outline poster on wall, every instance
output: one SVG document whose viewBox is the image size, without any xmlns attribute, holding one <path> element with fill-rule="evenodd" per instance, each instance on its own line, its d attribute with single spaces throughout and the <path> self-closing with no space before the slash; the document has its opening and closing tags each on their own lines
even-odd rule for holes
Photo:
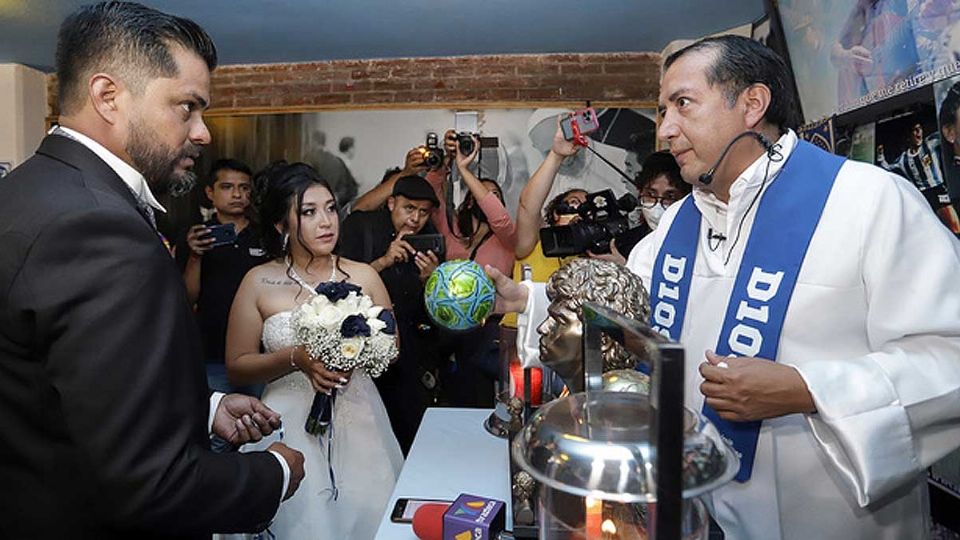
<svg viewBox="0 0 960 540">
<path fill-rule="evenodd" d="M 934 107 L 928 102 L 918 104 L 906 111 L 891 117 L 879 120 L 876 126 L 876 164 L 907 179 L 917 188 L 940 219 L 955 234 L 960 234 L 960 221 L 948 195 L 942 156 L 940 132 Z"/>
<path fill-rule="evenodd" d="M 812 121 L 849 111 L 960 73 L 960 3 L 952 0 L 781 0 L 778 5 L 805 118 Z"/>
<path fill-rule="evenodd" d="M 409 149 L 426 144 L 428 134 L 435 133 L 441 141 L 445 130 L 454 128 L 454 111 L 441 109 L 362 110 L 273 115 L 207 117 L 213 143 L 205 150 L 198 170 L 205 171 L 215 159 L 230 157 L 246 162 L 255 171 L 274 160 L 304 161 L 323 171 L 341 200 L 350 200 L 376 186 L 390 170 L 404 165 L 404 159 Z M 576 186 L 593 192 L 609 188 L 618 196 L 632 189 L 622 174 L 605 163 L 600 156 L 608 160 L 632 178 L 638 171 L 639 162 L 655 150 L 655 109 L 597 108 L 601 128 L 590 135 L 593 152 L 583 150 L 563 164 L 551 192 L 551 196 Z M 500 184 L 509 212 L 515 215 L 520 193 L 527 181 L 549 152 L 557 126 L 557 116 L 567 110 L 549 108 L 529 109 L 493 109 L 477 111 L 477 126 L 484 137 L 496 138 L 496 146 L 481 151 L 481 176 L 494 179 Z"/>
<path fill-rule="evenodd" d="M 849 158 L 868 163 L 874 163 L 876 158 L 876 138 L 875 123 L 871 122 L 854 128 L 852 133 Z"/>
<path fill-rule="evenodd" d="M 937 105 L 937 115 L 942 142 L 941 146 L 942 160 L 949 198 L 955 209 L 960 213 L 960 158 L 960 115 L 958 111 L 960 107 L 960 75 L 937 83 L 934 87 L 935 100 Z"/>
<path fill-rule="evenodd" d="M 831 153 L 835 153 L 835 143 L 833 123 L 832 117 L 822 121 L 800 128 L 798 134 L 800 138 L 817 146 Z"/>
</svg>

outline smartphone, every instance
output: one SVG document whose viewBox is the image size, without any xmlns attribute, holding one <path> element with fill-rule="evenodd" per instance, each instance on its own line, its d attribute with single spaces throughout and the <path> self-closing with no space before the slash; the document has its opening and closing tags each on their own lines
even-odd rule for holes
<svg viewBox="0 0 960 540">
<path fill-rule="evenodd" d="M 560 122 L 562 132 L 565 139 L 569 141 L 573 140 L 575 136 L 573 125 L 576 124 L 580 134 L 585 135 L 598 130 L 600 126 L 598 117 L 593 107 L 575 111 L 563 117 Z"/>
<path fill-rule="evenodd" d="M 428 504 L 452 504 L 452 501 L 446 500 L 419 499 L 405 498 L 399 498 L 395 504 L 391 514 L 391 521 L 395 523 L 412 523 L 414 515 L 419 508 Z"/>
<path fill-rule="evenodd" d="M 444 237 L 440 234 L 418 234 L 414 235 L 407 235 L 402 238 L 417 251 L 425 253 L 430 250 L 442 260 L 445 250 L 445 244 Z"/>
<path fill-rule="evenodd" d="M 234 224 L 229 223 L 227 224 L 220 224 L 207 226 L 207 228 L 210 232 L 204 237 L 212 237 L 214 240 L 210 247 L 216 247 L 235 243 L 237 236 L 236 230 Z"/>
</svg>

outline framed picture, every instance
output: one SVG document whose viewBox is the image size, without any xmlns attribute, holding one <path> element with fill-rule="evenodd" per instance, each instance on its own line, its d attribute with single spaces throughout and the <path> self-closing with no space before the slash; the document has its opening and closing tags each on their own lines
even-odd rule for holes
<svg viewBox="0 0 960 540">
<path fill-rule="evenodd" d="M 960 3 L 930 0 L 782 0 L 777 4 L 807 122 L 858 109 L 954 75 L 960 68 Z"/>
</svg>

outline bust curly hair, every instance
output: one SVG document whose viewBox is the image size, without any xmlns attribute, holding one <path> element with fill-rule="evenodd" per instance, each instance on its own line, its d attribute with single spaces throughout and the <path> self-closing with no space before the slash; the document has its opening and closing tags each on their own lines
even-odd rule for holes
<svg viewBox="0 0 960 540">
<path fill-rule="evenodd" d="M 547 296 L 553 304 L 560 304 L 571 311 L 576 312 L 582 321 L 582 305 L 587 302 L 594 302 L 609 308 L 625 316 L 645 322 L 649 319 L 650 312 L 649 297 L 641 278 L 625 267 L 608 261 L 582 258 L 572 260 L 560 267 L 550 278 L 546 287 Z M 604 335 L 602 339 L 603 365 L 604 372 L 617 369 L 634 368 L 635 358 L 616 342 Z"/>
</svg>

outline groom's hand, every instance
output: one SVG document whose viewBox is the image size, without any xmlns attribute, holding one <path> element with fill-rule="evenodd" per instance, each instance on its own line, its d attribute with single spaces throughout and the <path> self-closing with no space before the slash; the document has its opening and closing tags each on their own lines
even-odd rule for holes
<svg viewBox="0 0 960 540">
<path fill-rule="evenodd" d="M 272 444 L 268 447 L 268 451 L 276 452 L 281 455 L 288 465 L 290 469 L 290 478 L 287 491 L 284 495 L 283 500 L 290 498 L 297 490 L 305 475 L 304 466 L 304 457 L 302 453 L 289 447 L 282 443 L 277 442 Z"/>
<path fill-rule="evenodd" d="M 280 415 L 267 407 L 258 399 L 240 394 L 228 394 L 222 398 L 216 411 L 212 429 L 214 433 L 235 446 L 258 441 L 281 426 Z"/>
</svg>

